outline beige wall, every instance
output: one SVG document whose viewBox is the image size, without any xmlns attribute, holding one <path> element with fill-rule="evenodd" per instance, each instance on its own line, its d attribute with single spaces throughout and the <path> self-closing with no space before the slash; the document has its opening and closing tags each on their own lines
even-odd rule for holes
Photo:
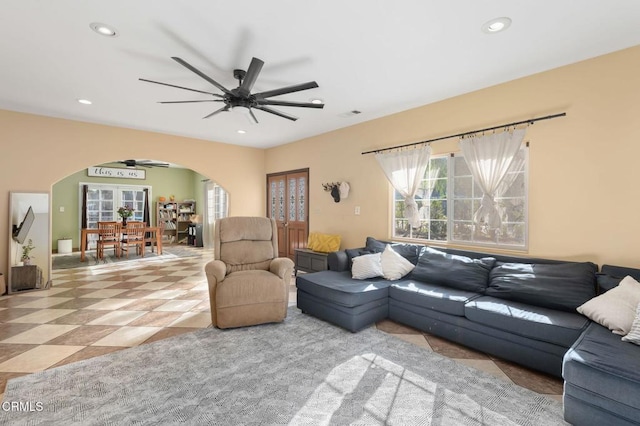
<svg viewBox="0 0 640 426">
<path fill-rule="evenodd" d="M 149 158 L 181 164 L 216 181 L 230 193 L 230 215 L 264 215 L 265 174 L 308 167 L 310 171 L 310 230 L 342 234 L 344 247 L 361 246 L 366 235 L 389 238 L 390 190 L 372 155 L 359 155 L 362 151 L 422 140 L 523 119 L 565 111 L 568 117 L 538 123 L 529 128 L 526 139 L 530 141 L 529 256 L 584 260 L 640 267 L 640 258 L 635 250 L 640 228 L 636 217 L 640 207 L 639 188 L 640 118 L 640 46 L 536 75 L 268 150 L 259 150 L 179 137 L 4 111 L 0 111 L 0 140 L 3 150 L 0 160 L 0 197 L 6 201 L 0 211 L 0 241 L 8 241 L 8 191 L 49 191 L 55 182 L 88 166 L 125 158 Z M 349 199 L 336 204 L 320 184 L 344 180 L 350 182 L 352 189 Z M 457 150 L 457 140 L 433 143 L 435 154 Z M 0 243 L 0 272 L 6 273 L 8 243 Z M 354 206 L 361 206 L 361 216 L 354 215 Z"/>
<path fill-rule="evenodd" d="M 629 49 L 368 122 L 268 150 L 266 158 L 266 173 L 310 167 L 310 230 L 342 234 L 344 247 L 361 246 L 368 235 L 387 239 L 390 234 L 390 191 L 384 176 L 372 155 L 360 155 L 362 151 L 418 141 L 565 111 L 567 117 L 536 123 L 528 129 L 526 138 L 530 143 L 529 216 L 529 256 L 582 260 L 640 267 L 637 245 L 640 235 L 640 222 L 637 218 L 640 207 L 640 123 L 640 46 Z M 350 181 L 352 191 L 348 199 L 336 204 L 322 188 L 322 182 Z M 432 144 L 434 153 L 458 150 L 456 139 Z M 354 215 L 354 206 L 361 206 L 361 216 Z"/>
<path fill-rule="evenodd" d="M 265 150 L 248 148 L 187 138 L 32 115 L 0 110 L 0 145 L 2 149 L 0 156 L 0 200 L 4 200 L 0 210 L 0 271 L 6 275 L 8 257 L 7 250 L 9 238 L 8 225 L 8 209 L 9 191 L 40 191 L 51 192 L 52 185 L 67 176 L 93 165 L 129 158 L 147 158 L 180 164 L 214 180 L 229 192 L 230 215 L 264 215 Z"/>
</svg>

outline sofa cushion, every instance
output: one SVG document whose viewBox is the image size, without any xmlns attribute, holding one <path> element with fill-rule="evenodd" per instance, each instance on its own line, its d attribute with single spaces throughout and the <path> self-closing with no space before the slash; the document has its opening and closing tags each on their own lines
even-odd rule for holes
<svg viewBox="0 0 640 426">
<path fill-rule="evenodd" d="M 622 279 L 627 276 L 630 276 L 636 280 L 640 282 L 640 269 L 619 266 L 604 264 L 601 269 L 601 272 L 610 276 Z"/>
<path fill-rule="evenodd" d="M 355 249 L 346 249 L 345 252 L 347 256 L 348 260 L 349 267 L 351 267 L 353 263 L 353 259 L 359 256 L 365 255 L 368 254 L 372 254 L 373 252 L 364 248 L 357 248 Z"/>
<path fill-rule="evenodd" d="M 359 306 L 377 299 L 386 299 L 388 296 L 388 288 L 392 283 L 381 277 L 365 280 L 352 280 L 350 271 L 321 271 L 314 273 L 309 273 L 301 275 L 296 278 L 296 287 L 316 297 L 334 304 L 349 307 Z"/>
<path fill-rule="evenodd" d="M 491 271 L 489 285 L 485 292 L 486 295 L 569 312 L 574 312 L 577 307 L 596 296 L 595 274 L 598 266 L 589 262 L 580 263 L 576 262 L 571 262 L 555 264 L 503 263 L 498 262 L 495 268 Z"/>
<path fill-rule="evenodd" d="M 383 275 L 383 272 L 381 262 L 381 253 L 375 253 L 371 254 L 363 255 L 353 259 L 353 264 L 351 269 L 352 277 L 353 279 L 360 280 L 371 278 L 379 277 Z"/>
<path fill-rule="evenodd" d="M 409 304 L 460 317 L 464 316 L 464 307 L 467 302 L 477 297 L 477 293 L 452 288 L 448 287 L 425 283 L 411 279 L 406 279 L 393 284 L 389 289 L 389 298 Z"/>
<path fill-rule="evenodd" d="M 567 348 L 573 344 L 589 324 L 587 319 L 576 313 L 572 313 L 486 296 L 481 296 L 472 300 L 465 305 L 465 316 L 472 321 L 521 336 L 563 346 Z"/>
<path fill-rule="evenodd" d="M 577 308 L 578 312 L 586 316 L 597 323 L 610 329 L 613 333 L 624 336 L 629 333 L 635 317 L 636 308 L 640 302 L 640 284 L 629 275 L 621 281 L 619 285 L 603 294 L 592 299 Z"/>
<path fill-rule="evenodd" d="M 589 395 L 589 403 L 597 406 L 624 417 L 637 420 L 640 407 L 640 399 L 637 394 L 640 388 L 639 348 L 634 345 L 622 342 L 619 336 L 614 335 L 606 328 L 596 323 L 591 323 L 585 331 L 564 356 L 563 365 L 563 376 L 567 385 L 571 385 L 577 389 L 586 390 Z"/>
<path fill-rule="evenodd" d="M 597 289 L 597 293 L 600 294 L 604 293 L 609 290 L 610 290 L 618 285 L 622 279 L 621 277 L 614 277 L 607 274 L 601 273 L 597 273 L 596 276 Z"/>
<path fill-rule="evenodd" d="M 428 247 L 427 246 L 421 255 L 415 268 L 410 278 L 432 284 L 441 285 L 467 291 L 478 292 L 483 292 L 487 285 L 490 271 L 495 262 L 495 258 L 487 257 L 478 259 L 474 259 L 464 256 L 451 254 Z"/>
<path fill-rule="evenodd" d="M 383 252 L 387 245 L 391 245 L 394 250 L 403 257 L 410 261 L 413 265 L 417 264 L 419 256 L 424 248 L 424 246 L 415 244 L 395 243 L 378 240 L 372 237 L 367 237 L 365 249 L 370 252 Z"/>
<path fill-rule="evenodd" d="M 381 264 L 384 278 L 391 280 L 398 280 L 406 275 L 413 270 L 415 266 L 410 261 L 403 257 L 394 250 L 391 245 L 387 245 L 387 246 L 381 255 Z"/>
</svg>

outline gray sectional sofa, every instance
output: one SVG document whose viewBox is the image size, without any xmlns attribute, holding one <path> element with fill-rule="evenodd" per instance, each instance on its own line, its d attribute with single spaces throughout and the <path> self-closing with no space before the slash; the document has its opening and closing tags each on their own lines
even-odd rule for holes
<svg viewBox="0 0 640 426">
<path fill-rule="evenodd" d="M 599 275 L 595 264 L 588 262 L 571 262 L 497 255 L 485 253 L 379 241 L 369 237 L 364 247 L 329 253 L 329 270 L 297 276 L 297 305 L 304 312 L 355 332 L 383 319 L 387 318 L 464 345 L 558 377 L 562 376 L 564 364 L 566 420 L 575 424 L 640 424 L 640 348 L 630 343 L 620 342 L 620 338 L 577 312 L 576 308 L 598 294 L 598 284 L 615 285 L 623 268 Z M 380 277 L 358 280 L 352 279 L 351 268 L 354 257 L 383 251 L 387 244 L 416 266 L 412 272 L 398 280 L 390 281 Z M 628 366 L 617 368 L 618 353 Z M 612 392 L 621 383 L 621 389 Z"/>
<path fill-rule="evenodd" d="M 620 337 L 599 324 L 592 322 L 564 356 L 563 364 L 564 392 L 564 412 L 565 420 L 576 425 L 598 426 L 603 425 L 640 425 L 640 347 L 633 344 L 622 341 Z M 604 292 L 614 287 L 626 276 L 630 276 L 640 282 L 640 270 L 609 265 L 602 265 L 601 273 L 597 276 L 600 292 Z"/>
</svg>

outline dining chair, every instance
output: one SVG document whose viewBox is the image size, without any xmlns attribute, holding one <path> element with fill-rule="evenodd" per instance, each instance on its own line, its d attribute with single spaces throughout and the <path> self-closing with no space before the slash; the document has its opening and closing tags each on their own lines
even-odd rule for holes
<svg viewBox="0 0 640 426">
<path fill-rule="evenodd" d="M 146 224 L 141 221 L 131 221 L 127 223 L 126 228 L 122 230 L 122 244 L 121 249 L 127 252 L 127 259 L 129 256 L 129 247 L 136 246 L 136 253 L 144 258 L 145 246 L 146 242 L 145 235 Z"/>
<path fill-rule="evenodd" d="M 146 240 L 145 241 L 145 246 L 150 245 L 152 254 L 154 252 L 154 248 L 157 247 L 158 249 L 158 255 L 162 254 L 160 249 L 157 245 L 157 241 L 161 240 L 163 236 L 165 228 L 165 221 L 159 221 L 157 228 L 155 232 L 146 232 L 145 235 Z"/>
<path fill-rule="evenodd" d="M 121 226 L 119 222 L 111 221 L 98 221 L 97 259 L 104 259 L 104 248 L 111 245 L 114 249 L 114 253 L 117 258 L 121 256 L 120 244 L 121 230 Z"/>
</svg>

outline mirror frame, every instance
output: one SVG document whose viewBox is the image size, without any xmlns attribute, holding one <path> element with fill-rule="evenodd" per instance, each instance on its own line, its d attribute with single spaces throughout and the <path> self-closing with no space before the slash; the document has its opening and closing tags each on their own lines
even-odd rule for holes
<svg viewBox="0 0 640 426">
<path fill-rule="evenodd" d="M 51 286 L 52 257 L 51 226 L 51 194 L 47 192 L 9 191 L 9 222 L 8 226 L 9 234 L 8 243 L 7 294 L 12 294 L 46 289 Z M 35 247 L 34 252 L 34 260 L 32 264 L 39 267 L 42 273 L 42 280 L 38 287 L 16 291 L 14 291 L 13 274 L 13 268 L 21 266 L 20 255 L 20 249 L 22 245 L 13 239 L 13 226 L 19 226 L 30 205 L 34 209 L 35 219 L 25 241 L 32 239 Z"/>
</svg>

